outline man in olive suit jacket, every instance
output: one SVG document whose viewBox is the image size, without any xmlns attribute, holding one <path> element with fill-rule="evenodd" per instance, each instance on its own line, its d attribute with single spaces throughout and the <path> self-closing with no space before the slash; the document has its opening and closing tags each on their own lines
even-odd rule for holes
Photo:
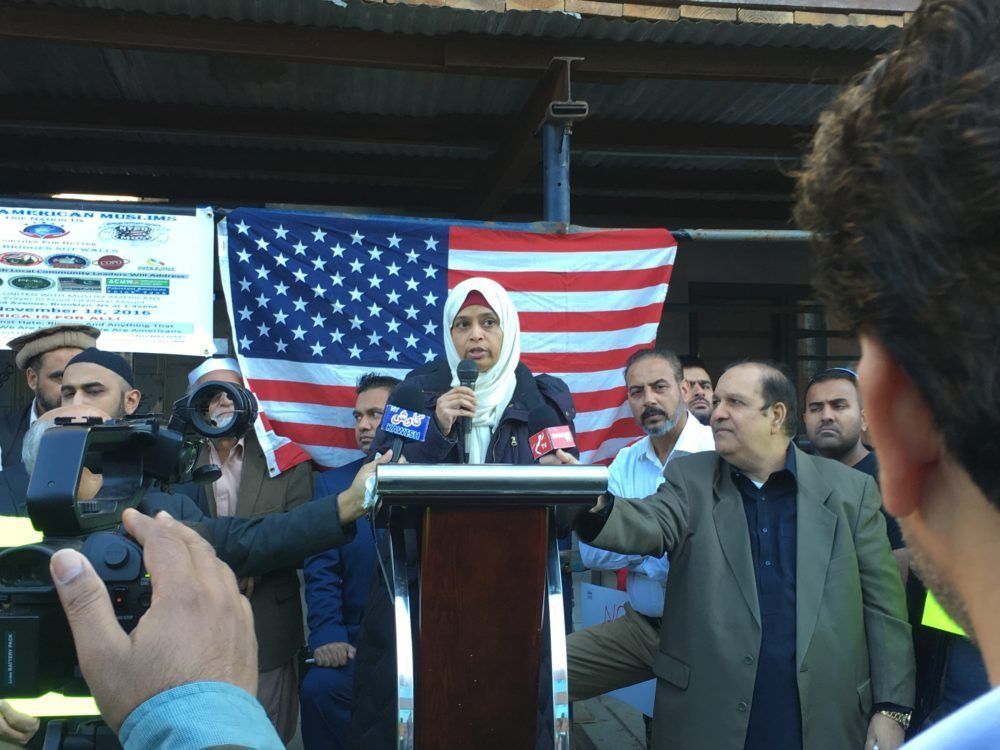
<svg viewBox="0 0 1000 750">
<path fill-rule="evenodd" d="M 675 750 L 865 750 L 877 742 L 880 750 L 894 750 L 901 744 L 914 694 L 914 664 L 902 584 L 886 538 L 880 496 L 872 479 L 839 463 L 805 454 L 790 444 L 797 420 L 795 387 L 779 369 L 766 363 L 744 363 L 730 368 L 719 381 L 712 420 L 717 452 L 686 456 L 668 465 L 665 482 L 654 496 L 642 502 L 609 498 L 576 521 L 581 538 L 599 547 L 630 554 L 671 555 L 671 574 L 667 582 L 659 652 L 653 666 L 657 679 L 653 732 L 654 747 Z"/>
</svg>

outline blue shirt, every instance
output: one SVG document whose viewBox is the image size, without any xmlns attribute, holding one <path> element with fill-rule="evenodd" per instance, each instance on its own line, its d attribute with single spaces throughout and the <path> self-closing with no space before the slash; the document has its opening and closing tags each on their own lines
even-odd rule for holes
<svg viewBox="0 0 1000 750">
<path fill-rule="evenodd" d="M 801 713 L 796 672 L 796 586 L 797 486 L 794 448 L 789 444 L 784 468 L 771 474 L 760 488 L 747 476 L 734 468 L 732 474 L 734 483 L 741 494 L 747 521 L 762 625 L 761 644 L 748 729 L 744 746 L 746 750 L 795 750 L 802 747 Z"/>
<path fill-rule="evenodd" d="M 645 498 L 655 493 L 664 479 L 664 471 L 667 464 L 676 458 L 698 452 L 714 450 L 714 439 L 711 428 L 702 424 L 689 414 L 687 421 L 666 461 L 661 463 L 648 436 L 619 451 L 609 468 L 608 490 L 616 497 L 633 498 Z M 660 617 L 663 613 L 665 583 L 668 577 L 669 561 L 666 553 L 661 557 L 622 554 L 599 549 L 581 541 L 579 545 L 582 563 L 588 568 L 606 570 L 628 569 L 626 585 L 630 604 L 636 612 L 652 617 Z"/>
<path fill-rule="evenodd" d="M 195 682 L 176 687 L 156 695 L 143 703 L 130 713 L 120 729 L 119 738 L 124 750 L 196 750 L 216 746 L 247 747 L 256 750 L 285 750 L 283 745 L 260 703 L 245 691 L 231 684 L 220 682 Z"/>
</svg>

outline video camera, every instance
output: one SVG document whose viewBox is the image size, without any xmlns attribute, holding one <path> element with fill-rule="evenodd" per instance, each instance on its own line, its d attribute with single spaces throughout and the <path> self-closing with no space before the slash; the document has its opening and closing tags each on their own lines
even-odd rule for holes
<svg viewBox="0 0 1000 750">
<path fill-rule="evenodd" d="M 220 469 L 213 465 L 194 467 L 202 443 L 209 438 L 241 437 L 252 427 L 258 413 L 255 397 L 240 385 L 210 380 L 177 401 L 168 422 L 158 415 L 147 414 L 109 420 L 60 418 L 42 435 L 27 494 L 27 512 L 35 528 L 43 534 L 42 542 L 0 550 L 0 697 L 33 697 L 53 691 L 68 695 L 89 695 L 78 668 L 72 636 L 49 572 L 49 560 L 58 549 L 75 548 L 87 557 L 106 585 L 122 628 L 129 633 L 151 604 L 152 588 L 143 564 L 141 547 L 120 529 L 122 510 L 138 506 L 151 486 L 168 490 L 171 484 L 190 481 L 209 482 L 220 477 Z M 100 489 L 93 498 L 77 501 L 77 490 L 85 470 L 103 477 Z"/>
</svg>

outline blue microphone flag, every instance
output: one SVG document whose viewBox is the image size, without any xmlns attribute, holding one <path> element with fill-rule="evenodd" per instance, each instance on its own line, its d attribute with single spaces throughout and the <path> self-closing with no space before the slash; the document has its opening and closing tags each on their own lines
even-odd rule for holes
<svg viewBox="0 0 1000 750">
<path fill-rule="evenodd" d="M 380 427 L 387 433 L 414 441 L 421 442 L 425 441 L 429 427 L 431 417 L 425 414 L 388 403 L 386 407 Z"/>
</svg>

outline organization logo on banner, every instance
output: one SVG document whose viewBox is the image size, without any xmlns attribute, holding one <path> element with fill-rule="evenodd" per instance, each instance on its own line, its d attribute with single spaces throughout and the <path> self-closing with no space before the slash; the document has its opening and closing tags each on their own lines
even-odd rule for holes
<svg viewBox="0 0 1000 750">
<path fill-rule="evenodd" d="M 139 266 L 139 270 L 154 271 L 169 272 L 176 271 L 176 268 L 167 264 L 167 263 L 155 258 L 148 258 L 143 264 Z"/>
<path fill-rule="evenodd" d="M 95 264 L 103 270 L 118 270 L 122 268 L 131 261 L 116 255 L 112 255 L 108 254 L 101 257 L 95 261 Z"/>
<path fill-rule="evenodd" d="M 59 291 L 74 292 L 78 292 L 82 291 L 99 293 L 101 290 L 101 280 L 97 278 L 59 277 L 58 282 L 58 287 Z"/>
<path fill-rule="evenodd" d="M 47 224 L 43 223 L 26 226 L 21 231 L 22 234 L 29 237 L 43 239 L 49 239 L 63 237 L 70 232 L 61 227 L 53 224 Z"/>
<path fill-rule="evenodd" d="M 168 279 L 133 278 L 107 277 L 106 292 L 110 294 L 170 295 L 169 285 L 170 283 Z"/>
<path fill-rule="evenodd" d="M 12 278 L 8 282 L 10 286 L 20 290 L 29 291 L 36 291 L 45 290 L 50 288 L 55 284 L 52 280 L 43 276 L 17 276 Z"/>
<path fill-rule="evenodd" d="M 169 233 L 167 228 L 154 223 L 142 222 L 130 222 L 126 223 L 104 223 L 99 230 L 98 235 L 101 240 L 151 245 L 160 244 L 167 240 Z"/>
<path fill-rule="evenodd" d="M 36 254 L 27 252 L 7 252 L 0 255 L 0 263 L 10 266 L 23 267 L 30 267 L 42 263 L 42 257 Z"/>
<path fill-rule="evenodd" d="M 47 257 L 45 263 L 52 268 L 56 269 L 79 270 L 85 268 L 89 265 L 89 261 L 82 256 L 73 254 L 64 253 L 62 254 L 52 255 Z"/>
</svg>

